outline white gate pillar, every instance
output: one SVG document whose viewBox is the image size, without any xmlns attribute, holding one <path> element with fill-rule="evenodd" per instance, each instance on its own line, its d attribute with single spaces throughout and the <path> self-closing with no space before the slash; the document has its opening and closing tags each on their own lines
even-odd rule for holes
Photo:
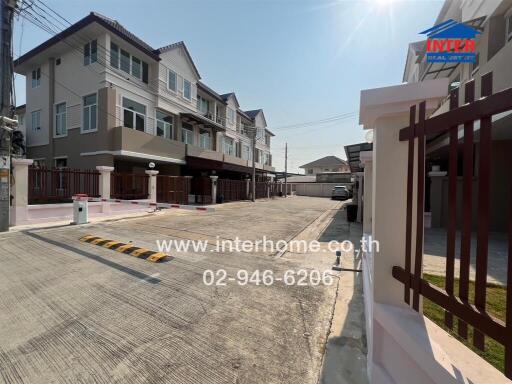
<svg viewBox="0 0 512 384">
<path fill-rule="evenodd" d="M 33 159 L 12 159 L 14 182 L 11 187 L 11 191 L 13 198 L 11 212 L 10 224 L 14 226 L 22 223 L 28 219 L 28 167 L 33 164 Z"/>
<path fill-rule="evenodd" d="M 218 176 L 210 176 L 211 182 L 211 190 L 212 204 L 216 204 L 217 196 L 217 186 Z"/>
<path fill-rule="evenodd" d="M 145 173 L 150 176 L 149 177 L 148 186 L 149 194 L 149 198 L 150 202 L 155 203 L 157 202 L 157 176 L 159 172 L 160 171 L 154 170 L 146 170 Z"/>
</svg>

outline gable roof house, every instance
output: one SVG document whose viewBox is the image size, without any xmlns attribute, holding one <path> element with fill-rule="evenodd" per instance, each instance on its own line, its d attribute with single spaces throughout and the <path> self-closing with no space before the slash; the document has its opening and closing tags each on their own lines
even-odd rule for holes
<svg viewBox="0 0 512 384">
<path fill-rule="evenodd" d="M 159 48 L 154 48 L 131 32 L 117 21 L 92 11 L 90 14 L 15 60 L 15 72 L 26 76 L 26 128 L 27 156 L 49 167 L 58 165 L 76 168 L 93 168 L 97 166 L 114 166 L 118 171 L 132 172 L 143 171 L 149 161 L 155 162 L 161 174 L 217 174 L 232 178 L 240 178 L 251 172 L 249 160 L 253 157 L 249 139 L 242 129 L 237 130 L 237 116 L 244 119 L 244 124 L 256 125 L 264 137 L 267 121 L 244 114 L 234 93 L 221 95 L 202 82 L 200 73 L 185 43 L 181 41 Z M 257 142 L 256 166 L 259 176 L 275 171 L 271 164 L 270 142 L 262 139 Z"/>
<path fill-rule="evenodd" d="M 319 173 L 330 172 L 350 173 L 350 168 L 347 162 L 335 156 L 326 156 L 306 164 L 299 167 L 305 170 L 306 175 L 315 175 Z"/>
</svg>

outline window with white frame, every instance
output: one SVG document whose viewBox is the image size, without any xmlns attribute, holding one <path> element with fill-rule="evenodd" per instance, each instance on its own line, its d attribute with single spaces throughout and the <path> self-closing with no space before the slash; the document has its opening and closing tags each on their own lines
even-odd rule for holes
<svg viewBox="0 0 512 384">
<path fill-rule="evenodd" d="M 95 131 L 97 128 L 97 94 L 92 94 L 83 97 L 83 119 L 82 132 L 86 132 Z"/>
<path fill-rule="evenodd" d="M 41 69 L 39 66 L 39 68 L 32 70 L 31 78 L 32 80 L 31 84 L 32 88 L 35 88 L 40 86 L 41 82 Z"/>
<path fill-rule="evenodd" d="M 120 69 L 125 72 L 129 74 L 130 74 L 130 56 L 129 52 L 125 51 L 126 50 L 121 49 L 120 62 Z"/>
<path fill-rule="evenodd" d="M 56 104 L 55 109 L 55 136 L 63 136 L 67 135 L 67 112 L 66 103 L 64 102 L 62 103 Z"/>
<path fill-rule="evenodd" d="M 209 101 L 200 96 L 197 96 L 197 108 L 199 112 L 205 115 L 207 115 L 209 110 Z"/>
<path fill-rule="evenodd" d="M 235 148 L 234 141 L 233 139 L 228 137 L 224 137 L 223 146 L 223 150 L 225 154 L 233 156 L 235 155 Z"/>
<path fill-rule="evenodd" d="M 204 149 L 211 149 L 211 138 L 210 133 L 208 130 L 202 129 L 200 131 L 200 147 Z"/>
<path fill-rule="evenodd" d="M 183 79 L 183 97 L 188 100 L 191 100 L 191 83 L 189 80 Z"/>
<path fill-rule="evenodd" d="M 92 63 L 97 62 L 97 40 L 94 40 L 90 42 L 85 44 L 83 49 L 84 61 L 84 65 L 88 65 Z"/>
<path fill-rule="evenodd" d="M 32 112 L 31 113 L 31 125 L 32 131 L 39 131 L 41 128 L 41 110 L 37 110 Z"/>
<path fill-rule="evenodd" d="M 250 153 L 250 148 L 248 145 L 244 144 L 242 146 L 241 152 L 241 156 L 243 160 L 251 160 Z"/>
<path fill-rule="evenodd" d="M 507 19 L 506 21 L 507 27 L 506 25 L 507 35 L 507 41 L 511 41 L 512 39 L 512 13 L 505 18 Z"/>
<path fill-rule="evenodd" d="M 227 110 L 227 119 L 230 124 L 234 124 L 235 123 L 236 113 L 234 109 L 228 107 Z"/>
<path fill-rule="evenodd" d="M 186 123 L 182 123 L 181 136 L 181 140 L 183 143 L 192 145 L 194 144 L 194 140 L 193 129 L 192 125 Z"/>
<path fill-rule="evenodd" d="M 156 132 L 157 136 L 163 137 L 169 139 L 173 139 L 174 135 L 173 134 L 173 116 L 164 113 L 156 110 L 157 127 Z"/>
<path fill-rule="evenodd" d="M 169 70 L 168 73 L 168 88 L 173 91 L 176 92 L 177 90 L 177 75 L 175 71 Z"/>
<path fill-rule="evenodd" d="M 132 128 L 142 132 L 146 131 L 145 130 L 146 118 L 146 106 L 131 100 L 123 97 L 123 122 L 125 127 Z"/>
<path fill-rule="evenodd" d="M 118 45 L 112 42 L 111 41 L 110 48 L 110 63 L 111 67 L 118 69 L 119 67 L 119 49 Z"/>
<path fill-rule="evenodd" d="M 141 60 L 134 56 L 132 56 L 132 66 L 131 71 L 132 75 L 140 79 L 142 75 Z"/>
</svg>

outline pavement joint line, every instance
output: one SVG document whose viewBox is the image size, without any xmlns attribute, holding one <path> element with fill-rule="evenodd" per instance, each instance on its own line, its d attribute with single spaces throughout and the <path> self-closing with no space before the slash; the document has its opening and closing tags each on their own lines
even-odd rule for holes
<svg viewBox="0 0 512 384">
<path fill-rule="evenodd" d="M 108 239 L 104 239 L 98 236 L 91 235 L 82 236 L 79 240 L 83 242 L 104 247 L 105 248 L 121 253 L 129 254 L 129 255 L 155 263 L 163 261 L 167 258 L 172 259 L 172 257 L 162 252 L 158 252 L 149 250 L 144 248 L 135 246 L 131 243 L 124 243 L 113 240 Z"/>
</svg>

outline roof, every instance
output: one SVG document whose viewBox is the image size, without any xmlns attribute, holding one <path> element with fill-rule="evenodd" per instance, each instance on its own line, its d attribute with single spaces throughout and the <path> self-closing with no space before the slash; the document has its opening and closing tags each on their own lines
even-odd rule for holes
<svg viewBox="0 0 512 384">
<path fill-rule="evenodd" d="M 161 60 L 153 48 L 125 28 L 117 21 L 95 12 L 92 12 L 85 17 L 53 37 L 34 48 L 17 59 L 14 64 L 19 65 L 23 63 L 75 33 L 89 25 L 95 22 L 99 24 L 110 31 L 131 44 L 155 60 Z"/>
<path fill-rule="evenodd" d="M 360 153 L 363 151 L 370 151 L 374 148 L 372 143 L 363 142 L 365 143 L 352 144 L 352 145 L 345 146 L 345 150 L 351 172 L 354 173 L 363 171 L 363 168 L 361 166 Z"/>
<path fill-rule="evenodd" d="M 198 88 L 202 89 L 204 91 L 212 96 L 221 102 L 225 104 L 225 102 L 223 98 L 215 91 L 211 88 L 209 87 L 205 84 L 199 81 L 197 83 Z"/>
<path fill-rule="evenodd" d="M 320 167 L 324 166 L 341 165 L 347 165 L 347 162 L 335 156 L 327 156 L 322 158 L 298 167 L 301 168 Z"/>
<path fill-rule="evenodd" d="M 261 109 L 258 109 L 254 110 L 244 111 L 246 115 L 250 117 L 252 119 L 254 119 L 259 112 L 263 110 Z"/>
<path fill-rule="evenodd" d="M 241 106 L 240 105 L 238 101 L 234 92 L 229 92 L 231 93 L 220 94 L 221 98 L 227 103 L 228 100 L 231 96 L 234 97 L 237 107 Z"/>
<path fill-rule="evenodd" d="M 187 58 L 190 62 L 196 75 L 199 79 L 201 78 L 198 70 L 186 46 L 184 42 L 183 41 L 179 41 L 157 49 L 156 51 L 154 52 L 160 54 L 169 51 L 178 47 L 180 47 L 184 49 Z"/>
</svg>

